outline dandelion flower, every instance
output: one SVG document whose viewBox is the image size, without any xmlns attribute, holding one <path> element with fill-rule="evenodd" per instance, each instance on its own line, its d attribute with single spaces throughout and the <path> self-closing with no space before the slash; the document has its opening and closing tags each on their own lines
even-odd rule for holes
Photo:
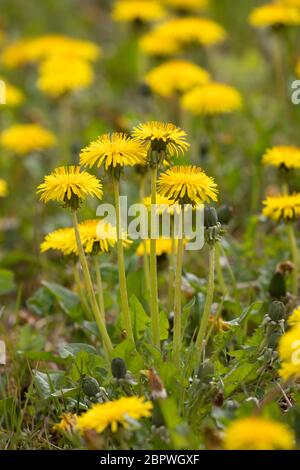
<svg viewBox="0 0 300 470">
<path fill-rule="evenodd" d="M 198 85 L 202 85 L 208 82 L 210 78 L 209 73 L 197 65 L 184 60 L 171 60 L 173 61 L 166 62 L 152 69 L 145 77 L 145 82 L 149 85 L 153 92 L 157 93 L 165 97 L 171 96 L 177 93 L 183 93 Z"/>
<path fill-rule="evenodd" d="M 9 107 L 16 107 L 20 105 L 24 102 L 25 97 L 22 91 L 8 82 L 2 77 L 0 80 L 5 84 L 4 87 L 4 97 L 5 105 Z"/>
<path fill-rule="evenodd" d="M 224 447 L 227 450 L 290 450 L 294 448 L 294 438 L 293 434 L 288 427 L 281 423 L 260 417 L 245 417 L 230 423 L 225 432 Z"/>
<path fill-rule="evenodd" d="M 56 145 L 56 138 L 54 134 L 48 130 L 37 124 L 15 124 L 3 131 L 0 136 L 0 144 L 6 149 L 21 155 L 29 154 L 30 152 L 50 149 Z"/>
<path fill-rule="evenodd" d="M 158 1 L 152 0 L 120 0 L 115 2 L 112 14 L 112 18 L 116 21 L 121 22 L 130 22 L 134 21 L 149 22 L 159 20 L 166 15 L 166 11 L 162 5 Z"/>
<path fill-rule="evenodd" d="M 84 221 L 79 224 L 79 230 L 81 241 L 86 253 L 90 254 L 93 252 L 109 252 L 111 248 L 115 246 L 117 242 L 117 236 L 116 227 L 115 227 L 108 223 L 98 219 L 93 219 Z M 131 241 L 127 237 L 127 236 L 124 232 L 122 235 L 122 242 L 125 247 L 131 244 Z"/>
<path fill-rule="evenodd" d="M 77 253 L 77 247 L 76 243 L 75 232 L 73 228 L 61 228 L 50 233 L 46 235 L 44 240 L 41 244 L 40 249 L 42 253 L 43 253 L 49 250 L 56 250 L 61 252 L 65 255 L 69 255 Z"/>
<path fill-rule="evenodd" d="M 271 3 L 255 8 L 251 13 L 249 19 L 250 24 L 255 27 L 264 27 L 280 25 L 300 25 L 300 12 L 299 8 L 287 3 L 285 4 L 281 2 L 277 1 L 278 2 Z"/>
<path fill-rule="evenodd" d="M 60 422 L 55 424 L 52 429 L 54 430 L 52 431 L 58 431 L 68 433 L 72 433 L 75 429 L 77 422 L 77 415 L 75 414 L 70 413 L 66 413 L 61 416 L 61 418 Z"/>
<path fill-rule="evenodd" d="M 157 213 L 161 214 L 165 212 L 167 212 L 171 214 L 171 215 L 174 214 L 174 211 L 179 211 L 181 210 L 179 204 L 176 203 L 175 200 L 167 198 L 159 195 L 160 194 L 156 194 L 156 205 Z M 142 202 L 146 207 L 149 210 L 151 210 L 152 203 L 151 200 L 152 200 L 151 196 L 149 196 L 144 198 Z"/>
<path fill-rule="evenodd" d="M 84 60 L 76 58 L 67 59 L 63 57 L 52 57 L 41 64 L 39 68 L 39 75 L 37 85 L 40 90 L 51 97 L 56 98 L 68 92 L 72 92 L 77 91 L 83 88 L 86 88 L 92 84 L 94 80 L 94 73 L 90 63 Z"/>
<path fill-rule="evenodd" d="M 156 241 L 156 256 L 161 256 L 165 254 L 168 255 L 172 254 L 173 250 L 173 242 L 171 238 L 161 238 L 157 240 Z M 136 254 L 139 258 L 143 256 L 145 252 L 145 247 L 147 255 L 150 255 L 150 249 L 151 241 L 152 240 L 148 239 L 140 243 L 136 251 Z M 176 240 L 175 241 L 175 247 L 178 244 Z"/>
<path fill-rule="evenodd" d="M 147 150 L 151 149 L 155 151 L 168 153 L 169 157 L 178 156 L 179 153 L 183 153 L 190 147 L 186 140 L 186 133 L 175 125 L 170 123 L 164 123 L 156 121 L 143 123 L 134 128 L 133 133 L 134 138 L 146 145 Z"/>
<path fill-rule="evenodd" d="M 298 307 L 294 309 L 292 313 L 288 318 L 288 324 L 291 326 L 295 326 L 299 324 L 300 326 L 300 306 L 298 306 Z"/>
<path fill-rule="evenodd" d="M 0 197 L 6 197 L 8 193 L 7 185 L 6 181 L 0 178 Z"/>
<path fill-rule="evenodd" d="M 30 62 L 28 55 L 28 50 L 29 40 L 21 39 L 23 40 L 16 41 L 12 43 L 5 47 L 1 55 L 1 61 L 4 66 L 8 68 L 15 68 Z"/>
<path fill-rule="evenodd" d="M 266 165 L 271 165 L 277 167 L 286 167 L 287 169 L 296 168 L 300 168 L 300 148 L 292 146 L 276 146 L 267 150 L 263 157 L 263 163 Z"/>
<path fill-rule="evenodd" d="M 171 37 L 164 34 L 154 30 L 146 34 L 140 39 L 139 44 L 140 49 L 147 55 L 160 57 L 173 56 L 179 54 L 181 50 L 180 44 Z"/>
<path fill-rule="evenodd" d="M 154 33 L 159 34 L 163 37 L 167 37 L 171 38 L 180 45 L 185 46 L 191 44 L 199 44 L 203 46 L 211 46 L 224 41 L 226 37 L 226 31 L 217 23 L 208 19 L 195 16 L 185 17 L 171 19 L 159 25 L 154 29 Z"/>
<path fill-rule="evenodd" d="M 88 146 L 83 149 L 80 154 L 80 161 L 81 165 L 91 167 L 97 163 L 97 167 L 99 167 L 103 164 L 106 170 L 112 168 L 138 165 L 144 165 L 146 161 L 146 152 L 142 145 L 125 134 L 121 133 L 114 133 L 110 134 L 105 134 L 101 136 L 96 140 L 91 142 Z"/>
<path fill-rule="evenodd" d="M 263 210 L 263 215 L 275 221 L 283 220 L 290 221 L 294 220 L 300 216 L 300 193 L 295 193 L 291 195 L 286 195 L 270 196 L 266 198 L 263 202 L 264 207 Z"/>
<path fill-rule="evenodd" d="M 51 200 L 69 203 L 84 199 L 89 195 L 94 197 L 95 196 L 100 199 L 102 198 L 102 184 L 96 177 L 84 171 L 80 172 L 80 167 L 72 166 L 67 167 L 58 167 L 49 175 L 45 177 L 44 182 L 38 186 L 38 192 L 42 201 L 46 203 Z"/>
<path fill-rule="evenodd" d="M 279 355 L 281 362 L 281 368 L 279 371 L 280 376 L 287 381 L 293 379 L 298 379 L 300 376 L 300 323 L 296 323 L 293 327 L 280 338 L 279 347 Z M 298 314 L 296 312 L 294 319 Z"/>
<path fill-rule="evenodd" d="M 209 0 L 161 0 L 163 4 L 179 11 L 186 12 L 198 12 L 198 11 L 206 9 L 208 6 Z"/>
<path fill-rule="evenodd" d="M 169 197 L 180 203 L 191 204 L 198 204 L 212 200 L 217 201 L 217 186 L 213 178 L 207 176 L 203 170 L 195 166 L 174 166 L 161 175 L 158 180 L 158 193 L 162 196 Z"/>
<path fill-rule="evenodd" d="M 195 88 L 183 95 L 181 102 L 182 107 L 188 111 L 196 115 L 210 115 L 227 114 L 241 109 L 242 103 L 242 99 L 240 94 L 234 87 L 219 83 L 208 83 L 208 84 L 201 86 Z"/>
<path fill-rule="evenodd" d="M 151 416 L 151 411 L 153 406 L 150 401 L 144 401 L 144 398 L 132 396 L 133 397 L 123 397 L 117 400 L 108 402 L 101 404 L 96 404 L 92 406 L 90 410 L 78 417 L 77 422 L 77 428 L 82 432 L 89 430 L 94 430 L 99 433 L 102 433 L 105 429 L 110 427 L 112 432 L 116 432 L 119 425 L 127 429 L 130 425 L 130 420 L 138 420 L 142 418 L 147 418 Z"/>
</svg>

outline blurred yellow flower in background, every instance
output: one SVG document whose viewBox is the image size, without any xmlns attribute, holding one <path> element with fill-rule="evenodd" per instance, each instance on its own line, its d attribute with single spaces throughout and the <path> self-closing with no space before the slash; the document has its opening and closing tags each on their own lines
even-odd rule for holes
<svg viewBox="0 0 300 470">
<path fill-rule="evenodd" d="M 294 313 L 294 317 L 292 319 L 294 326 L 288 331 L 280 338 L 278 351 L 281 362 L 281 368 L 279 371 L 280 376 L 286 381 L 291 380 L 298 379 L 300 376 L 300 323 L 296 322 L 296 320 L 299 316 L 299 309 Z"/>
<path fill-rule="evenodd" d="M 165 16 L 166 16 L 167 12 L 166 11 L 159 1 L 153 0 L 120 0 L 115 2 L 112 13 L 112 17 L 115 21 L 124 22 L 138 21 L 147 22 L 155 21 L 160 19 Z"/>
<path fill-rule="evenodd" d="M 55 146 L 57 141 L 55 135 L 50 131 L 37 124 L 15 124 L 3 131 L 0 135 L 0 144 L 6 149 L 20 155 L 25 155 L 35 151 L 47 150 Z"/>
<path fill-rule="evenodd" d="M 0 197 L 6 197 L 8 193 L 8 190 L 6 181 L 1 178 L 0 179 Z"/>
<path fill-rule="evenodd" d="M 242 98 L 239 92 L 234 87 L 216 82 L 212 82 L 202 86 L 199 86 L 189 91 L 182 96 L 181 101 L 182 107 L 193 114 L 198 115 L 209 115 L 228 114 L 240 110 L 242 106 Z"/>
<path fill-rule="evenodd" d="M 114 133 L 110 134 L 105 134 L 101 136 L 96 140 L 91 142 L 88 146 L 82 149 L 80 155 L 80 165 L 87 166 L 90 168 L 96 164 L 99 168 L 103 163 L 106 171 L 111 168 L 139 165 L 144 165 L 146 161 L 146 151 L 140 143 L 132 139 L 128 135 L 121 133 Z"/>
<path fill-rule="evenodd" d="M 199 66 L 190 62 L 183 60 L 171 60 L 156 67 L 149 71 L 145 77 L 145 81 L 150 87 L 152 91 L 165 97 L 171 96 L 177 93 L 182 93 L 187 91 L 197 85 L 202 85 L 208 82 L 210 78 L 210 76 L 208 72 Z"/>
<path fill-rule="evenodd" d="M 231 422 L 225 431 L 224 444 L 224 448 L 227 450 L 290 450 L 294 448 L 294 437 L 292 431 L 284 424 L 268 419 L 261 417 L 247 417 Z"/>
<path fill-rule="evenodd" d="M 40 90 L 51 97 L 56 98 L 68 92 L 73 92 L 89 86 L 94 82 L 94 73 L 92 67 L 89 62 L 78 58 L 67 58 L 63 56 L 54 56 L 41 63 L 39 70 L 39 75 L 37 85 Z"/>
<path fill-rule="evenodd" d="M 165 172 L 161 174 L 158 180 L 158 193 L 162 196 L 171 198 L 180 203 L 191 204 L 199 204 L 204 202 L 217 201 L 217 185 L 212 177 L 207 176 L 203 170 L 195 166 L 175 166 L 169 169 Z"/>
<path fill-rule="evenodd" d="M 281 25 L 300 25 L 300 9 L 290 3 L 277 1 L 261 6 L 254 9 L 251 13 L 249 19 L 250 24 L 255 27 L 263 27 Z"/>
<path fill-rule="evenodd" d="M 181 49 L 180 44 L 171 37 L 169 37 L 159 31 L 154 30 L 142 36 L 139 42 L 139 46 L 142 51 L 146 54 L 161 57 L 172 56 L 180 53 Z"/>
<path fill-rule="evenodd" d="M 106 428 L 110 428 L 112 432 L 117 432 L 119 424 L 125 428 L 130 427 L 130 420 L 138 420 L 142 418 L 149 418 L 151 415 L 151 411 L 153 407 L 152 403 L 150 401 L 146 401 L 141 397 L 132 396 L 130 397 L 123 397 L 117 400 L 111 401 L 105 403 L 93 405 L 87 412 L 78 417 L 77 422 L 77 429 L 82 432 L 88 430 L 94 430 L 99 433 L 103 432 Z"/>
<path fill-rule="evenodd" d="M 86 172 L 81 170 L 79 166 L 70 166 L 68 167 L 58 167 L 49 175 L 44 178 L 44 182 L 38 186 L 38 194 L 40 194 L 40 199 L 46 203 L 51 200 L 64 202 L 71 201 L 73 197 L 77 198 L 80 200 L 84 199 L 89 195 L 101 199 L 103 194 L 101 182 L 94 176 Z"/>
<path fill-rule="evenodd" d="M 61 416 L 61 418 L 60 422 L 55 424 L 52 429 L 54 430 L 52 431 L 59 431 L 68 433 L 72 433 L 75 429 L 77 421 L 77 415 L 75 414 L 70 413 L 66 413 Z"/>
<path fill-rule="evenodd" d="M 267 150 L 263 157 L 262 161 L 265 165 L 269 165 L 277 167 L 283 166 L 289 169 L 292 168 L 300 168 L 300 148 L 293 146 L 276 146 Z"/>
<path fill-rule="evenodd" d="M 43 253 L 49 250 L 54 250 L 61 251 L 65 255 L 69 255 L 77 252 L 76 240 L 75 236 L 75 232 L 73 228 L 61 228 L 47 234 L 44 239 L 40 246 L 40 251 Z"/>
<path fill-rule="evenodd" d="M 157 256 L 161 256 L 165 254 L 168 255 L 172 254 L 173 250 L 173 242 L 171 238 L 161 238 L 157 240 L 156 241 L 156 254 Z M 147 239 L 142 241 L 137 248 L 136 253 L 137 256 L 141 257 L 143 256 L 145 252 L 145 247 L 147 255 L 150 255 L 150 250 L 151 240 Z M 175 240 L 175 248 L 177 245 L 178 243 L 179 242 Z"/>
<path fill-rule="evenodd" d="M 295 193 L 291 195 L 286 195 L 270 196 L 266 198 L 263 202 L 264 207 L 263 210 L 263 215 L 275 221 L 283 220 L 290 221 L 300 217 L 300 193 Z"/>
<path fill-rule="evenodd" d="M 0 76 L 0 80 L 5 83 L 5 91 L 4 89 L 5 95 L 5 106 L 12 107 L 16 107 L 20 105 L 24 102 L 25 98 L 24 94 L 21 90 L 10 83 L 4 78 Z"/>
<path fill-rule="evenodd" d="M 161 2 L 167 6 L 171 7 L 181 12 L 198 12 L 198 11 L 207 9 L 207 8 L 209 4 L 209 0 L 161 0 Z"/>
<path fill-rule="evenodd" d="M 300 306 L 298 306 L 298 307 L 294 309 L 290 316 L 288 318 L 288 324 L 291 326 L 295 326 L 299 324 L 300 326 Z"/>
</svg>

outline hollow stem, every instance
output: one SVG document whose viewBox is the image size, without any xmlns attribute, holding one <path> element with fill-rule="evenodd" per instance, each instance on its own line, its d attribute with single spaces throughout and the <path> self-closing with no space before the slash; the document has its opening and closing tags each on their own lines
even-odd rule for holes
<svg viewBox="0 0 300 470">
<path fill-rule="evenodd" d="M 209 272 L 208 277 L 207 292 L 204 310 L 201 320 L 198 335 L 196 341 L 196 347 L 199 352 L 201 357 L 202 352 L 204 344 L 203 343 L 205 336 L 206 332 L 212 305 L 214 292 L 214 286 L 215 254 L 215 244 L 209 245 Z"/>
<path fill-rule="evenodd" d="M 150 292 L 150 287 L 151 289 L 150 282 L 150 274 L 149 261 L 147 251 L 147 244 L 145 239 L 142 240 L 143 246 L 143 265 L 146 289 L 145 289 L 147 293 Z M 145 197 L 145 196 L 145 195 L 146 174 L 141 175 L 140 190 L 140 203 L 141 201 L 141 204 Z"/>
<path fill-rule="evenodd" d="M 104 323 L 105 323 L 105 306 L 104 299 L 103 286 L 101 272 L 100 259 L 100 255 L 96 256 L 94 256 L 94 267 L 96 276 L 97 290 L 98 299 L 99 307 Z"/>
<path fill-rule="evenodd" d="M 174 298 L 174 289 L 176 262 L 176 247 L 174 235 L 174 221 L 172 216 L 171 221 L 171 253 L 169 259 L 169 276 L 168 297 L 168 306 L 167 311 L 169 314 L 172 310 L 174 306 L 173 300 Z"/>
<path fill-rule="evenodd" d="M 81 282 L 79 271 L 77 264 L 78 263 L 74 263 L 73 272 L 75 282 L 77 290 L 84 312 L 86 316 L 89 321 L 93 320 L 93 316 L 91 314 L 91 307 L 90 307 L 87 299 L 86 298 L 84 291 L 82 287 Z"/>
<path fill-rule="evenodd" d="M 150 294 L 151 312 L 151 316 L 152 336 L 153 342 L 156 347 L 160 348 L 160 329 L 159 316 L 158 293 L 157 268 L 156 245 L 156 240 L 153 235 L 156 231 L 156 217 L 151 217 L 151 226 L 150 249 Z M 157 168 L 155 165 L 151 170 L 151 202 L 152 208 L 156 203 L 156 188 L 157 172 Z M 153 211 L 151 211 L 152 216 Z"/>
<path fill-rule="evenodd" d="M 91 304 L 95 320 L 99 329 L 103 344 L 104 349 L 109 359 L 110 359 L 113 351 L 113 347 L 101 314 L 99 308 L 95 294 L 88 265 L 84 251 L 82 246 L 79 232 L 77 215 L 75 209 L 72 212 L 72 219 L 75 232 L 76 240 L 80 262 L 82 267 L 83 275 L 88 297 L 90 304 Z"/>
<path fill-rule="evenodd" d="M 183 237 L 178 239 L 177 259 L 176 268 L 175 285 L 174 308 L 174 317 L 173 340 L 173 358 L 175 366 L 178 367 L 180 366 L 181 337 L 181 278 L 182 274 L 183 254 Z"/>
<path fill-rule="evenodd" d="M 299 268 L 299 254 L 296 237 L 295 234 L 294 225 L 291 221 L 287 225 L 288 234 L 291 252 L 294 265 L 293 274 L 292 287 L 292 291 L 295 296 L 297 296 L 298 292 L 298 288 Z"/>
<path fill-rule="evenodd" d="M 221 262 L 221 252 L 220 243 L 218 242 L 217 241 L 215 249 L 216 261 L 216 273 L 219 287 L 221 291 L 223 296 L 226 297 L 228 294 L 228 289 L 226 285 L 223 273 Z"/>
<path fill-rule="evenodd" d="M 116 220 L 117 242 L 118 269 L 119 275 L 119 280 L 121 303 L 121 307 L 123 315 L 125 327 L 128 337 L 135 344 L 132 326 L 129 306 L 128 297 L 126 279 L 125 265 L 124 254 L 124 250 L 122 240 L 121 220 L 120 205 L 120 199 L 119 201 L 120 193 L 119 180 L 113 176 L 113 185 L 115 202 L 116 210 Z"/>
</svg>

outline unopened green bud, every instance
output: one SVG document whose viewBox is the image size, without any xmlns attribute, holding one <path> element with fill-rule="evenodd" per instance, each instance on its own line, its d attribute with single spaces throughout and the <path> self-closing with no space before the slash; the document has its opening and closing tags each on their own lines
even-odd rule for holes
<svg viewBox="0 0 300 470">
<path fill-rule="evenodd" d="M 280 272 L 275 272 L 273 276 L 272 277 L 269 287 L 269 293 L 272 297 L 277 298 L 281 298 L 286 296 L 286 284 L 284 276 L 285 275 Z"/>
<path fill-rule="evenodd" d="M 285 318 L 286 309 L 283 303 L 279 301 L 273 301 L 270 305 L 268 311 L 268 316 L 275 322 L 277 322 Z"/>
<path fill-rule="evenodd" d="M 100 391 L 100 387 L 97 380 L 94 378 L 90 376 L 84 376 L 82 380 L 82 389 L 84 393 L 87 397 L 95 397 Z"/>
<path fill-rule="evenodd" d="M 233 213 L 233 209 L 231 206 L 227 205 L 222 205 L 217 211 L 218 220 L 221 224 L 226 225 L 231 221 Z"/>
<path fill-rule="evenodd" d="M 218 217 L 217 212 L 215 208 L 211 206 L 206 206 L 204 209 L 204 224 L 205 228 L 207 228 L 214 227 L 218 225 Z"/>
<path fill-rule="evenodd" d="M 126 375 L 127 371 L 125 363 L 123 359 L 119 358 L 114 358 L 111 363 L 111 369 L 113 377 L 117 379 L 124 379 Z"/>
</svg>

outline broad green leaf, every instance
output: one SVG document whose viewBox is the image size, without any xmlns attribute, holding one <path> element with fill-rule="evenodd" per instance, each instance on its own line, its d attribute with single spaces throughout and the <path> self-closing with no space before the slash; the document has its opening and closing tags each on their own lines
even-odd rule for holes
<svg viewBox="0 0 300 470">
<path fill-rule="evenodd" d="M 113 352 L 113 357 L 118 357 L 124 360 L 127 368 L 133 373 L 140 371 L 144 366 L 144 362 L 142 356 L 137 352 L 135 347 L 133 343 L 128 339 L 126 339 L 118 345 L 115 348 Z"/>
<path fill-rule="evenodd" d="M 95 354 L 97 353 L 96 349 L 92 346 L 88 344 L 84 343 L 67 343 L 63 345 L 59 348 L 59 353 L 62 358 L 66 358 L 70 356 L 75 357 L 79 352 L 84 351 L 88 353 L 92 353 Z"/>
</svg>

